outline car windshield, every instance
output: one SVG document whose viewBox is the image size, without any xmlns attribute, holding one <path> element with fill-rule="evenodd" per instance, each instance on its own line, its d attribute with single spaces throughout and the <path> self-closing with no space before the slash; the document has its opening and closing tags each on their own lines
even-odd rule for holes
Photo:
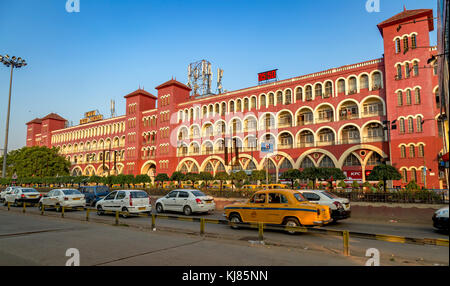
<svg viewBox="0 0 450 286">
<path fill-rule="evenodd" d="M 131 192 L 131 197 L 134 198 L 148 198 L 148 194 L 145 192 L 141 191 L 139 192 Z"/>
<path fill-rule="evenodd" d="M 22 193 L 33 193 L 38 192 L 34 189 L 22 189 Z"/>
<path fill-rule="evenodd" d="M 295 193 L 294 196 L 297 200 L 297 201 L 302 202 L 307 200 L 299 193 Z"/>
<path fill-rule="evenodd" d="M 197 197 L 206 196 L 203 192 L 199 191 L 192 191 L 192 194 Z"/>
<path fill-rule="evenodd" d="M 67 190 L 62 190 L 62 192 L 66 195 L 78 195 L 82 194 L 77 190 L 71 189 L 65 189 Z"/>
<path fill-rule="evenodd" d="M 334 195 L 335 194 L 329 192 L 323 191 L 322 194 L 323 194 L 329 198 L 332 199 L 339 198 L 338 196 Z"/>
</svg>

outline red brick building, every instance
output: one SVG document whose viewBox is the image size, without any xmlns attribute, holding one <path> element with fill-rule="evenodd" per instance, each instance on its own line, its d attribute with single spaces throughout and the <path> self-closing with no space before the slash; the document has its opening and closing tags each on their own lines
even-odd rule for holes
<svg viewBox="0 0 450 286">
<path fill-rule="evenodd" d="M 258 151 L 262 142 L 271 142 L 274 146 L 274 152 L 268 159 L 269 169 L 275 181 L 284 170 L 313 166 L 336 167 L 346 171 L 350 180 L 365 181 L 367 173 L 384 160 L 388 161 L 402 172 L 404 179 L 393 183 L 396 187 L 413 180 L 430 188 L 444 188 L 438 168 L 438 156 L 442 149 L 442 141 L 439 137 L 439 104 L 436 100 L 438 81 L 435 69 L 426 62 L 437 50 L 430 46 L 429 33 L 434 30 L 432 10 L 421 9 L 404 11 L 377 25 L 384 40 L 384 57 L 285 80 L 205 97 L 190 96 L 190 87 L 173 79 L 156 87 L 158 97 L 139 89 L 125 96 L 127 110 L 125 115 L 72 127 L 64 128 L 65 120 L 54 113 L 28 123 L 27 146 L 40 145 L 59 147 L 62 154 L 72 161 L 72 174 L 103 175 L 110 173 L 143 174 L 172 173 L 177 170 L 184 172 L 210 172 L 263 169 L 266 165 L 266 154 Z M 224 142 L 233 138 L 235 142 L 228 164 L 224 160 Z M 236 160 L 235 146 L 239 149 L 239 160 Z M 115 157 L 117 169 L 112 171 Z M 427 168 L 426 177 L 422 171 Z"/>
</svg>

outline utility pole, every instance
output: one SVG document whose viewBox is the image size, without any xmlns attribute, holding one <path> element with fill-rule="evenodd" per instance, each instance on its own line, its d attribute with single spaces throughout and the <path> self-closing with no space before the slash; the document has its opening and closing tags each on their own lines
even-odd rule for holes
<svg viewBox="0 0 450 286">
<path fill-rule="evenodd" d="M 8 139 L 9 131 L 10 109 L 12 88 L 13 72 L 14 68 L 19 68 L 27 65 L 26 61 L 20 58 L 16 58 L 14 55 L 10 60 L 9 55 L 4 56 L 0 55 L 0 62 L 4 64 L 7 67 L 11 66 L 10 81 L 9 93 L 8 104 L 6 124 L 5 135 L 5 140 L 4 149 L 2 174 L 2 178 L 6 178 L 7 156 Z"/>
</svg>

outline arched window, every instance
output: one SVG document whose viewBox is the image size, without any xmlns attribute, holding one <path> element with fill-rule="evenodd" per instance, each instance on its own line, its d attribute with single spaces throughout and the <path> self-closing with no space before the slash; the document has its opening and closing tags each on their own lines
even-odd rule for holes
<svg viewBox="0 0 450 286">
<path fill-rule="evenodd" d="M 398 79 L 398 80 L 402 79 L 402 67 L 399 63 L 397 66 L 397 72 L 396 79 Z"/>
<path fill-rule="evenodd" d="M 283 95 L 281 91 L 278 91 L 277 94 L 277 105 L 279 105 L 283 104 Z"/>
<path fill-rule="evenodd" d="M 400 148 L 401 150 L 401 158 L 406 158 L 406 148 L 403 144 Z"/>
<path fill-rule="evenodd" d="M 345 93 L 345 80 L 341 79 L 338 82 L 338 93 Z"/>
<path fill-rule="evenodd" d="M 409 49 L 408 37 L 406 35 L 403 39 L 403 46 L 404 52 L 408 51 Z"/>
<path fill-rule="evenodd" d="M 284 104 L 288 105 L 292 103 L 292 94 L 291 90 L 286 90 L 285 95 L 285 99 Z"/>
<path fill-rule="evenodd" d="M 330 82 L 326 82 L 325 85 L 325 91 L 324 98 L 328 98 L 332 96 L 332 91 L 333 93 L 332 88 L 333 90 L 332 86 L 332 83 Z"/>
<path fill-rule="evenodd" d="M 305 100 L 308 101 L 312 100 L 312 88 L 311 86 L 307 86 L 305 90 Z"/>
<path fill-rule="evenodd" d="M 234 101 L 231 101 L 229 104 L 230 112 L 234 112 L 235 110 L 235 105 Z"/>
<path fill-rule="evenodd" d="M 369 87 L 369 79 L 367 75 L 362 75 L 360 79 L 360 89 L 368 89 Z"/>
<path fill-rule="evenodd" d="M 436 108 L 439 109 L 441 108 L 440 99 L 440 97 L 439 88 L 436 88 L 435 92 L 434 96 L 435 95 Z"/>
<path fill-rule="evenodd" d="M 301 169 L 310 168 L 314 167 L 314 163 L 313 162 L 309 157 L 305 157 L 300 165 L 300 167 Z"/>
<path fill-rule="evenodd" d="M 414 49 L 417 47 L 417 43 L 416 36 L 414 33 L 411 37 L 411 48 Z"/>
<path fill-rule="evenodd" d="M 424 146 L 423 144 L 419 144 L 418 147 L 418 157 L 424 157 Z"/>
<path fill-rule="evenodd" d="M 407 89 L 409 90 L 406 90 L 406 103 L 407 105 L 411 105 L 412 103 L 412 99 L 411 90 Z"/>
<path fill-rule="evenodd" d="M 367 166 L 373 166 L 380 165 L 382 162 L 382 158 L 378 153 L 374 152 L 373 152 L 367 163 Z"/>
<path fill-rule="evenodd" d="M 297 87 L 296 94 L 296 101 L 302 101 L 303 99 L 303 90 L 300 86 L 298 89 Z"/>
<path fill-rule="evenodd" d="M 273 93 L 269 93 L 269 104 L 267 105 L 272 106 L 275 104 L 275 100 L 274 95 Z"/>
<path fill-rule="evenodd" d="M 280 169 L 293 169 L 292 163 L 286 158 L 285 158 L 281 164 L 280 167 Z"/>
<path fill-rule="evenodd" d="M 414 131 L 414 125 L 413 118 L 411 117 L 409 118 L 408 119 L 408 133 L 413 133 Z"/>
<path fill-rule="evenodd" d="M 208 162 L 205 168 L 205 172 L 208 172 L 213 173 L 214 171 L 212 164 L 209 162 Z"/>
<path fill-rule="evenodd" d="M 322 85 L 320 84 L 316 84 L 315 89 L 315 98 L 322 97 Z"/>
<path fill-rule="evenodd" d="M 361 166 L 359 159 L 353 154 L 349 154 L 351 155 L 347 156 L 344 162 L 344 166 Z"/>
<path fill-rule="evenodd" d="M 246 112 L 244 111 L 249 111 L 249 100 L 248 98 L 244 98 L 244 106 L 243 111 Z"/>
<path fill-rule="evenodd" d="M 224 167 L 223 163 L 219 162 L 219 164 L 217 168 L 217 172 L 225 172 L 225 165 Z"/>
<path fill-rule="evenodd" d="M 357 79 L 355 77 L 351 77 L 349 80 L 349 93 L 352 94 L 356 93 L 357 91 Z"/>
<path fill-rule="evenodd" d="M 264 93 L 262 96 L 261 94 L 260 103 L 260 108 L 265 107 L 266 107 L 266 96 Z"/>
<path fill-rule="evenodd" d="M 395 47 L 396 53 L 400 53 L 401 51 L 401 41 L 400 39 L 396 39 L 395 43 Z"/>
<path fill-rule="evenodd" d="M 227 109 L 226 104 L 227 103 L 222 103 L 221 108 L 221 115 L 224 116 Z"/>
<path fill-rule="evenodd" d="M 415 91 L 415 104 L 419 104 L 421 103 L 421 99 L 420 88 L 416 88 Z"/>
<path fill-rule="evenodd" d="M 411 172 L 411 176 L 412 174 L 411 179 L 416 182 L 417 182 L 417 171 L 416 169 L 412 169 Z"/>
<path fill-rule="evenodd" d="M 405 122 L 403 118 L 402 117 L 399 121 L 399 131 L 401 134 L 405 133 Z"/>
<path fill-rule="evenodd" d="M 402 171 L 402 183 L 407 183 L 408 180 L 407 171 L 408 170 L 404 169 Z"/>
<path fill-rule="evenodd" d="M 373 73 L 372 77 L 373 89 L 374 90 L 379 90 L 381 87 L 381 73 L 377 71 L 378 72 Z"/>
<path fill-rule="evenodd" d="M 405 78 L 409 78 L 410 76 L 410 67 L 409 63 L 405 63 Z"/>
<path fill-rule="evenodd" d="M 418 116 L 416 120 L 417 124 L 417 132 L 423 132 L 423 128 L 422 124 L 423 120 L 421 116 Z"/>
<path fill-rule="evenodd" d="M 413 70 L 414 76 L 418 76 L 419 74 L 419 68 L 418 63 L 419 62 L 415 61 L 413 63 Z"/>
<path fill-rule="evenodd" d="M 241 98 L 240 100 L 239 98 L 236 102 L 236 110 L 237 112 L 241 112 L 242 104 Z"/>
<path fill-rule="evenodd" d="M 332 160 L 329 156 L 325 155 L 323 159 L 320 161 L 319 166 L 319 167 L 326 168 L 334 168 L 335 166 Z"/>
<path fill-rule="evenodd" d="M 409 156 L 410 158 L 414 158 L 415 156 L 415 147 L 414 145 L 410 145 L 409 148 Z"/>
<path fill-rule="evenodd" d="M 256 109 L 257 103 L 257 99 L 256 97 L 252 97 L 251 100 L 251 109 Z"/>
<path fill-rule="evenodd" d="M 402 91 L 398 91 L 397 94 L 397 98 L 398 106 L 402 106 L 403 104 L 403 95 Z"/>
</svg>

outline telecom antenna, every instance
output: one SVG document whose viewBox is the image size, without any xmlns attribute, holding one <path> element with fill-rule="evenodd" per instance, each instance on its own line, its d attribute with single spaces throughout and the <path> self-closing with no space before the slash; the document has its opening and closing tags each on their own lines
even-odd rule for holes
<svg viewBox="0 0 450 286">
<path fill-rule="evenodd" d="M 210 62 L 204 59 L 199 61 L 194 62 L 188 65 L 188 80 L 187 85 L 192 89 L 191 96 L 208 96 L 213 95 L 212 88 L 213 81 L 213 77 L 212 66 Z M 222 89 L 222 85 L 221 82 L 223 74 L 223 70 L 218 69 L 222 72 L 222 75 L 220 76 L 218 71 L 218 89 L 221 93 Z"/>
<path fill-rule="evenodd" d="M 116 117 L 115 105 L 115 101 L 113 100 L 111 100 L 110 104 L 111 118 Z"/>
</svg>

